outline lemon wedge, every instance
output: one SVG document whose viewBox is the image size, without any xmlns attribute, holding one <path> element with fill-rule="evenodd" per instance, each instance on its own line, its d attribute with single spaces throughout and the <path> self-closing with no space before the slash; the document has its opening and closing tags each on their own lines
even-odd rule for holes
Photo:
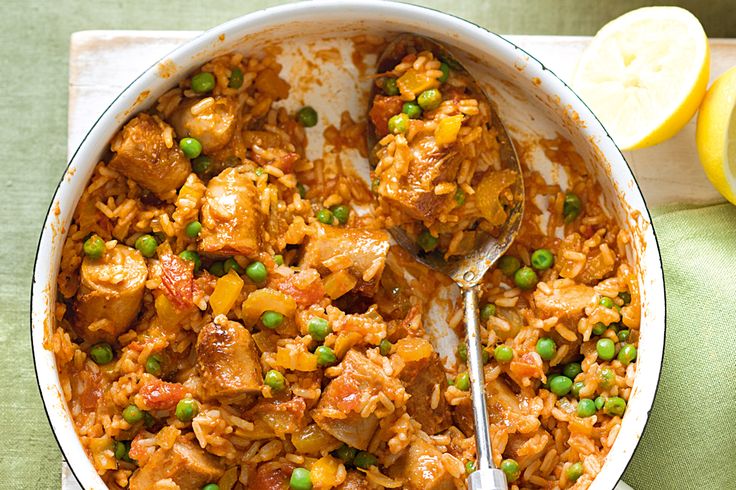
<svg viewBox="0 0 736 490">
<path fill-rule="evenodd" d="M 678 7 L 645 7 L 627 13 L 608 23 L 597 33 L 579 61 L 572 83 L 573 87 L 602 122 L 621 149 L 635 149 L 655 145 L 675 135 L 694 115 L 705 93 L 709 76 L 709 47 L 707 37 L 698 19 L 686 10 Z"/>
<path fill-rule="evenodd" d="M 733 67 L 718 78 L 708 91 L 703 101 L 698 115 L 696 133 L 696 143 L 700 160 L 707 176 L 717 190 L 732 203 L 736 204 L 736 67 Z"/>
</svg>

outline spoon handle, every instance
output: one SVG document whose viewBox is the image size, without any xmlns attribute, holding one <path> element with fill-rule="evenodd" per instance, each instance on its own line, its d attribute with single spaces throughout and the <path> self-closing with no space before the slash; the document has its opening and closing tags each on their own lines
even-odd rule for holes
<svg viewBox="0 0 736 490">
<path fill-rule="evenodd" d="M 478 305 L 478 286 L 463 288 L 464 307 L 467 341 L 468 364 L 471 386 L 471 392 L 475 429 L 477 462 L 475 471 L 469 476 L 469 489 L 474 490 L 505 490 L 507 486 L 505 474 L 500 470 L 494 467 L 485 394 Z"/>
</svg>

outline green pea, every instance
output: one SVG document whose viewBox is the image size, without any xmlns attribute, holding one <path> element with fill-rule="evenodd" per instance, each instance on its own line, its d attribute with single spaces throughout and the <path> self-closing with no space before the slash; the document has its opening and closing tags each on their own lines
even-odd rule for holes
<svg viewBox="0 0 736 490">
<path fill-rule="evenodd" d="M 392 116 L 388 121 L 388 129 L 390 133 L 394 134 L 398 134 L 406 132 L 408 128 L 410 118 L 407 114 L 402 113 Z"/>
<path fill-rule="evenodd" d="M 114 454 L 117 459 L 128 462 L 132 462 L 132 460 L 129 456 L 130 445 L 130 441 L 115 441 L 114 446 Z"/>
<path fill-rule="evenodd" d="M 201 176 L 209 171 L 213 164 L 213 160 L 209 157 L 204 155 L 200 155 L 200 156 L 194 159 L 192 163 L 192 168 L 194 172 Z"/>
<path fill-rule="evenodd" d="M 473 461 L 467 461 L 465 464 L 465 468 L 466 474 L 470 474 L 474 472 L 475 470 L 475 465 Z"/>
<path fill-rule="evenodd" d="M 491 317 L 496 315 L 496 306 L 491 303 L 486 303 L 481 309 L 480 313 L 480 317 L 483 322 L 488 321 Z"/>
<path fill-rule="evenodd" d="M 468 391 L 470 388 L 470 380 L 468 372 L 463 372 L 457 375 L 455 382 L 455 387 L 462 391 Z"/>
<path fill-rule="evenodd" d="M 612 387 L 615 381 L 615 373 L 611 369 L 606 367 L 601 369 L 599 374 L 600 380 L 600 386 L 604 389 L 608 389 Z"/>
<path fill-rule="evenodd" d="M 218 484 L 214 483 L 210 483 L 206 485 L 200 490 L 220 490 L 220 488 Z"/>
<path fill-rule="evenodd" d="M 143 420 L 144 416 L 142 411 L 135 405 L 129 405 L 123 410 L 122 415 L 125 421 L 132 425 Z"/>
<path fill-rule="evenodd" d="M 607 361 L 612 359 L 615 355 L 615 344 L 611 339 L 607 338 L 602 338 L 597 341 L 596 346 L 597 353 L 600 358 Z"/>
<path fill-rule="evenodd" d="M 457 187 L 453 198 L 458 206 L 463 206 L 466 200 L 466 195 L 462 188 L 458 187 Z"/>
<path fill-rule="evenodd" d="M 344 444 L 334 451 L 334 455 L 338 458 L 342 460 L 346 465 L 352 464 L 355 458 L 358 453 L 357 449 L 353 448 L 346 444 Z"/>
<path fill-rule="evenodd" d="M 402 113 L 406 114 L 410 119 L 416 119 L 420 118 L 422 114 L 422 110 L 416 103 L 412 102 L 405 102 L 402 107 Z"/>
<path fill-rule="evenodd" d="M 605 403 L 605 411 L 608 415 L 615 416 L 621 416 L 624 414 L 626 407 L 626 402 L 623 398 L 619 397 L 612 397 L 607 399 Z"/>
<path fill-rule="evenodd" d="M 104 365 L 110 363 L 113 359 L 114 356 L 112 348 L 108 343 L 103 342 L 93 345 L 90 349 L 89 354 L 92 359 L 96 364 L 100 365 Z"/>
<path fill-rule="evenodd" d="M 537 352 L 543 360 L 551 360 L 555 355 L 557 348 L 555 341 L 551 338 L 547 337 L 542 337 L 537 341 L 536 346 L 536 350 Z"/>
<path fill-rule="evenodd" d="M 198 236 L 201 231 L 202 227 L 201 223 L 198 221 L 193 221 L 186 226 L 185 231 L 186 235 L 191 238 L 194 238 Z"/>
<path fill-rule="evenodd" d="M 490 360 L 490 355 L 488 351 L 484 349 L 482 349 L 481 352 L 482 361 L 484 365 L 488 363 Z"/>
<path fill-rule="evenodd" d="M 563 210 L 563 216 L 566 223 L 570 223 L 576 219 L 581 212 L 582 208 L 582 203 L 579 197 L 575 193 L 567 192 L 564 199 Z"/>
<path fill-rule="evenodd" d="M 143 413 L 144 426 L 149 429 L 155 425 L 156 421 L 156 420 L 149 412 L 145 411 Z"/>
<path fill-rule="evenodd" d="M 379 345 L 379 350 L 381 355 L 385 356 L 389 355 L 393 346 L 391 342 L 386 339 L 382 339 Z"/>
<path fill-rule="evenodd" d="M 605 397 L 601 396 L 598 396 L 594 401 L 596 409 L 599 410 L 603 409 L 604 406 L 606 401 Z"/>
<path fill-rule="evenodd" d="M 442 71 L 442 75 L 437 80 L 441 83 L 445 83 L 449 77 L 450 72 L 450 68 L 447 64 L 443 62 L 440 66 L 440 70 Z"/>
<path fill-rule="evenodd" d="M 577 411 L 577 415 L 582 418 L 586 418 L 591 416 L 596 413 L 596 409 L 595 402 L 590 399 L 582 399 L 578 402 Z"/>
<path fill-rule="evenodd" d="M 498 264 L 498 268 L 507 276 L 512 277 L 515 273 L 521 266 L 519 259 L 515 257 L 511 256 L 502 256 L 499 260 Z"/>
<path fill-rule="evenodd" d="M 327 346 L 321 345 L 314 351 L 317 356 L 317 364 L 320 366 L 326 366 L 334 364 L 338 360 L 333 350 Z"/>
<path fill-rule="evenodd" d="M 600 299 L 599 304 L 609 309 L 614 307 L 614 303 L 612 299 L 609 297 L 605 297 L 605 296 Z"/>
<path fill-rule="evenodd" d="M 180 148 L 187 158 L 193 159 L 201 155 L 202 150 L 202 146 L 200 142 L 196 139 L 191 137 L 187 137 L 181 139 L 179 143 Z"/>
<path fill-rule="evenodd" d="M 331 208 L 332 215 L 337 219 L 340 224 L 345 224 L 348 222 L 350 214 L 350 208 L 346 205 L 338 205 Z"/>
<path fill-rule="evenodd" d="M 383 90 L 386 95 L 390 96 L 394 96 L 399 94 L 400 92 L 395 78 L 384 78 L 383 81 Z"/>
<path fill-rule="evenodd" d="M 422 109 L 426 111 L 430 111 L 436 109 L 441 105 L 442 101 L 442 96 L 439 90 L 435 89 L 429 89 L 422 92 L 417 98 L 417 102 Z"/>
<path fill-rule="evenodd" d="M 567 377 L 562 375 L 558 375 L 551 378 L 550 382 L 549 380 L 550 391 L 559 397 L 564 396 L 569 393 L 571 389 L 573 384 L 571 379 Z"/>
<path fill-rule="evenodd" d="M 332 332 L 329 322 L 325 319 L 316 317 L 309 320 L 308 325 L 308 332 L 312 338 L 320 342 L 324 341 L 328 334 Z"/>
<path fill-rule="evenodd" d="M 194 92 L 199 93 L 204 93 L 212 91 L 215 87 L 215 78 L 213 74 L 208 72 L 202 72 L 192 77 L 191 83 L 191 87 Z"/>
<path fill-rule="evenodd" d="M 302 199 L 306 198 L 307 192 L 308 190 L 306 186 L 301 183 L 297 183 L 297 187 L 296 185 L 299 194 Z"/>
<path fill-rule="evenodd" d="M 566 365 L 563 369 L 563 374 L 573 380 L 574 380 L 576 376 L 582 372 L 581 363 L 573 362 Z"/>
<path fill-rule="evenodd" d="M 538 281 L 538 277 L 535 271 L 530 267 L 525 266 L 517 270 L 514 275 L 514 281 L 516 285 L 520 288 L 524 290 L 528 290 L 533 288 Z"/>
<path fill-rule="evenodd" d="M 158 244 L 156 240 L 152 235 L 144 234 L 137 238 L 134 244 L 135 248 L 140 251 L 143 256 L 149 258 L 153 257 L 155 255 Z"/>
<path fill-rule="evenodd" d="M 259 261 L 255 261 L 246 266 L 246 274 L 253 282 L 258 283 L 262 283 L 266 281 L 268 275 L 268 271 L 263 263 Z"/>
<path fill-rule="evenodd" d="M 234 269 L 237 273 L 241 273 L 244 271 L 243 270 L 236 260 L 233 258 L 229 258 L 223 262 L 223 269 L 224 273 L 229 273 L 231 269 L 232 270 Z"/>
<path fill-rule="evenodd" d="M 579 398 L 580 394 L 580 392 L 585 386 L 584 382 L 580 381 L 581 382 L 574 382 L 572 386 L 570 392 L 575 398 Z"/>
<path fill-rule="evenodd" d="M 229 88 L 238 89 L 242 87 L 244 80 L 243 73 L 241 69 L 236 67 L 231 72 L 229 79 L 228 86 Z"/>
<path fill-rule="evenodd" d="M 619 331 L 617 335 L 620 342 L 624 343 L 628 341 L 630 337 L 630 330 L 626 329 L 628 330 L 623 330 Z"/>
<path fill-rule="evenodd" d="M 273 256 L 273 259 L 277 266 L 281 266 L 284 264 L 284 260 L 282 255 L 278 254 Z"/>
<path fill-rule="evenodd" d="M 502 461 L 500 466 L 501 470 L 505 473 L 507 479 L 510 483 L 515 481 L 519 478 L 520 474 L 520 468 L 518 463 L 513 459 L 508 458 Z"/>
<path fill-rule="evenodd" d="M 438 237 L 433 236 L 428 230 L 423 230 L 420 234 L 417 240 L 417 245 L 426 253 L 433 251 L 437 246 L 439 241 Z"/>
<path fill-rule="evenodd" d="M 284 319 L 284 315 L 280 313 L 273 311 L 266 311 L 262 313 L 260 318 L 262 323 L 265 327 L 270 329 L 274 329 L 278 327 L 282 324 Z"/>
<path fill-rule="evenodd" d="M 600 335 L 604 333 L 606 331 L 607 327 L 604 323 L 600 322 L 598 322 L 593 326 L 592 333 L 595 335 Z"/>
<path fill-rule="evenodd" d="M 316 125 L 318 121 L 318 114 L 314 108 L 310 106 L 305 106 L 298 111 L 297 116 L 299 121 L 302 126 L 307 127 L 312 127 Z"/>
<path fill-rule="evenodd" d="M 178 420 L 182 422 L 188 422 L 192 420 L 199 412 L 199 405 L 197 401 L 191 398 L 183 398 L 177 403 L 175 411 L 175 415 Z"/>
<path fill-rule="evenodd" d="M 264 383 L 272 389 L 276 391 L 280 391 L 284 389 L 286 385 L 285 377 L 279 371 L 271 369 L 267 372 L 264 378 Z"/>
<path fill-rule="evenodd" d="M 224 267 L 224 262 L 220 261 L 219 262 L 215 262 L 210 265 L 209 269 L 208 269 L 211 274 L 217 277 L 221 277 L 225 274 Z"/>
<path fill-rule="evenodd" d="M 102 257 L 105 251 L 105 242 L 98 235 L 93 235 L 86 240 L 83 245 L 83 251 L 89 258 L 94 259 L 98 259 Z"/>
<path fill-rule="evenodd" d="M 333 215 L 331 211 L 329 209 L 323 208 L 324 209 L 320 209 L 316 214 L 316 217 L 318 221 L 324 224 L 332 224 L 333 222 Z"/>
<path fill-rule="evenodd" d="M 311 490 L 313 486 L 311 479 L 310 471 L 304 468 L 295 468 L 292 472 L 289 483 L 289 487 L 293 490 Z"/>
<path fill-rule="evenodd" d="M 145 364 L 145 368 L 146 372 L 155 376 L 159 376 L 162 372 L 161 359 L 156 355 L 152 355 L 147 358 Z"/>
<path fill-rule="evenodd" d="M 582 475 L 584 471 L 583 466 L 581 462 L 577 462 L 567 467 L 566 472 L 566 476 L 569 481 L 574 482 L 578 480 Z"/>
<path fill-rule="evenodd" d="M 623 291 L 618 294 L 618 297 L 622 299 L 625 306 L 631 303 L 631 295 L 628 291 Z"/>
<path fill-rule="evenodd" d="M 465 343 L 459 343 L 457 349 L 457 354 L 460 359 L 464 362 L 467 362 L 468 357 L 467 346 Z"/>
<path fill-rule="evenodd" d="M 636 359 L 637 355 L 637 349 L 632 345 L 628 344 L 623 346 L 619 352 L 618 357 L 619 362 L 625 366 L 629 364 Z"/>
<path fill-rule="evenodd" d="M 196 272 L 200 269 L 201 265 L 201 260 L 198 253 L 192 250 L 184 250 L 178 255 L 183 259 L 194 263 L 194 272 Z"/>
<path fill-rule="evenodd" d="M 372 466 L 376 466 L 378 463 L 377 457 L 368 452 L 364 451 L 358 452 L 353 461 L 354 465 L 359 468 L 368 469 Z"/>
<path fill-rule="evenodd" d="M 498 363 L 505 363 L 510 362 L 512 359 L 513 361 L 514 353 L 513 349 L 509 346 L 501 344 L 497 346 L 494 351 L 494 357 Z"/>
<path fill-rule="evenodd" d="M 538 270 L 544 270 L 549 269 L 553 265 L 555 260 L 554 256 L 550 250 L 546 249 L 539 249 L 534 251 L 531 257 L 531 263 L 534 268 Z"/>
</svg>

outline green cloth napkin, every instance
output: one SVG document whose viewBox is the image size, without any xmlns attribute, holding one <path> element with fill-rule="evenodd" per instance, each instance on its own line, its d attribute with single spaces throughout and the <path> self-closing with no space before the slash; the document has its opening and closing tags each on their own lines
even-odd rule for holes
<svg viewBox="0 0 736 490">
<path fill-rule="evenodd" d="M 729 204 L 720 204 L 705 207 L 655 210 L 654 224 L 664 265 L 667 307 L 667 320 L 664 363 L 657 396 L 646 430 L 632 461 L 623 479 L 636 490 L 651 489 L 723 489 L 736 488 L 736 362 L 736 307 L 733 302 L 736 291 L 736 206 Z"/>
<path fill-rule="evenodd" d="M 49 428 L 35 382 L 29 342 L 29 295 L 32 266 L 38 235 L 52 195 L 65 166 L 69 35 L 76 31 L 88 29 L 206 29 L 234 17 L 283 1 L 273 0 L 211 0 L 185 3 L 172 0 L 5 0 L 0 20 L 0 107 L 2 162 L 0 178 L 0 209 L 3 214 L 0 248 L 0 489 L 51 489 L 60 487 L 60 453 Z M 656 224 L 666 265 L 669 315 L 667 351 L 662 381 L 651 423 L 625 479 L 638 490 L 669 488 L 733 488 L 736 428 L 732 422 L 734 411 L 734 316 L 731 298 L 733 273 L 729 267 L 736 255 L 734 207 L 721 206 L 681 211 L 658 215 Z M 682 4 L 698 16 L 711 37 L 736 37 L 736 25 L 733 21 L 733 0 L 694 1 L 608 0 L 427 0 L 419 3 L 460 16 L 500 33 L 527 34 L 592 35 L 608 20 L 634 8 L 657 3 Z"/>
</svg>

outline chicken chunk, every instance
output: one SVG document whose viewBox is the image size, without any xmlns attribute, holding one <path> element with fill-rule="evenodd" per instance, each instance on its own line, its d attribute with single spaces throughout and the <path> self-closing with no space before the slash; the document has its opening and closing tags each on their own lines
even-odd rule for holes
<svg viewBox="0 0 736 490">
<path fill-rule="evenodd" d="M 147 463 L 139 468 L 130 479 L 129 486 L 130 490 L 146 490 L 152 488 L 160 480 L 170 479 L 179 486 L 180 490 L 198 490 L 208 483 L 216 482 L 222 475 L 224 471 L 219 459 L 206 453 L 203 449 L 188 441 L 180 438 L 170 449 L 158 448 L 150 458 Z"/>
<path fill-rule="evenodd" d="M 171 116 L 170 120 L 176 132 L 179 137 L 193 137 L 201 143 L 204 153 L 212 153 L 225 147 L 231 140 L 235 131 L 238 109 L 238 104 L 235 99 L 225 96 L 189 99 L 181 104 L 175 113 Z"/>
<path fill-rule="evenodd" d="M 323 275 L 345 269 L 358 281 L 352 291 L 368 296 L 372 296 L 378 287 L 390 245 L 388 234 L 382 230 L 351 229 L 329 226 L 319 226 L 316 236 L 310 238 L 305 247 L 304 255 L 301 263 L 302 267 L 314 267 Z"/>
<path fill-rule="evenodd" d="M 259 393 L 263 382 L 260 360 L 256 345 L 250 333 L 241 324 L 229 320 L 223 315 L 219 315 L 210 323 L 203 327 L 198 336 L 196 347 L 197 355 L 197 365 L 202 378 L 203 387 L 207 398 L 240 398 L 245 395 Z"/>
<path fill-rule="evenodd" d="M 287 490 L 290 488 L 289 483 L 289 479 L 293 469 L 290 465 L 285 465 L 279 462 L 269 462 L 259 465 L 252 479 L 249 479 L 247 490 Z"/>
<path fill-rule="evenodd" d="M 148 269 L 145 260 L 139 251 L 127 246 L 118 244 L 111 250 L 107 250 L 100 259 L 84 258 L 80 271 L 81 284 L 78 291 L 74 307 L 75 315 L 75 324 L 86 340 L 91 341 L 105 340 L 111 342 L 128 329 L 139 313 L 143 297 L 145 284 L 148 274 Z"/>
<path fill-rule="evenodd" d="M 367 358 L 364 354 L 351 350 L 346 355 L 341 364 L 342 373 L 328 384 L 317 406 L 312 412 L 312 417 L 319 427 L 339 440 L 353 447 L 364 450 L 366 449 L 379 423 L 378 417 L 372 414 L 362 418 L 361 413 L 367 400 L 381 389 L 383 380 L 386 376 L 384 372 Z"/>
<path fill-rule="evenodd" d="M 437 353 L 433 352 L 430 357 L 408 363 L 401 372 L 400 378 L 405 384 L 407 393 L 411 395 L 406 407 L 408 414 L 421 424 L 424 431 L 429 434 L 433 435 L 446 429 L 452 424 L 452 417 L 444 395 L 448 385 L 444 369 Z M 435 390 L 438 390 L 437 406 L 433 409 L 431 404 Z"/>
<path fill-rule="evenodd" d="M 580 284 L 572 284 L 567 286 L 551 288 L 552 292 L 548 295 L 540 289 L 536 290 L 533 295 L 538 310 L 545 316 L 555 316 L 561 319 L 571 319 L 577 321 L 583 315 L 585 307 L 592 303 L 596 294 L 594 288 Z"/>
<path fill-rule="evenodd" d="M 519 401 L 516 395 L 502 378 L 499 377 L 485 382 L 485 391 L 490 423 L 503 423 L 507 418 L 509 412 L 519 412 Z"/>
<path fill-rule="evenodd" d="M 128 122 L 111 146 L 115 154 L 109 162 L 109 167 L 119 172 L 160 197 L 176 190 L 183 185 L 187 177 L 191 172 L 191 166 L 190 162 L 176 144 L 167 147 L 164 132 L 171 129 L 168 125 L 156 117 L 143 113 Z"/>
<path fill-rule="evenodd" d="M 441 460 L 442 453 L 435 447 L 422 439 L 417 438 L 409 447 L 404 455 L 389 469 L 389 473 L 392 478 L 404 480 L 402 488 L 410 490 L 451 490 L 456 488 L 452 477 L 445 468 Z"/>
<path fill-rule="evenodd" d="M 203 226 L 200 236 L 199 250 L 207 254 L 223 256 L 239 254 L 249 256 L 257 255 L 261 245 L 262 218 L 257 190 L 251 179 L 247 176 L 245 167 L 228 168 L 209 181 L 201 211 L 201 221 Z"/>
<path fill-rule="evenodd" d="M 378 187 L 378 194 L 390 204 L 398 207 L 414 219 L 425 220 L 434 218 L 442 211 L 444 203 L 452 198 L 453 194 L 438 195 L 434 193 L 435 186 L 442 182 L 454 182 L 461 162 L 453 150 L 443 150 L 437 147 L 433 136 L 428 136 L 412 142 L 409 153 L 405 157 L 410 159 L 407 175 L 399 175 L 391 168 L 387 169 L 381 177 L 381 182 Z"/>
</svg>

